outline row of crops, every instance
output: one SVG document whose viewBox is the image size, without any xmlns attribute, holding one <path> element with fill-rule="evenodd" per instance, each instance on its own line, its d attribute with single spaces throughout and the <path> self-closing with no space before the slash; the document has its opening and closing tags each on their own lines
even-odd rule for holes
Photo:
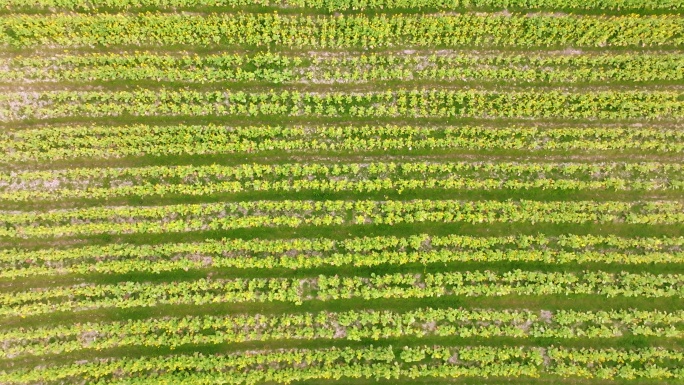
<svg viewBox="0 0 684 385">
<path fill-rule="evenodd" d="M 38 315 L 57 311 L 77 313 L 85 310 L 108 309 L 124 309 L 132 307 L 150 307 L 162 305 L 203 305 L 212 303 L 283 302 L 300 305 L 308 301 L 327 301 L 343 299 L 362 299 L 366 300 L 386 298 L 404 299 L 454 296 L 555 295 L 592 295 L 656 298 L 681 296 L 682 276 L 678 274 L 621 273 L 613 274 L 602 271 L 575 273 L 541 272 L 516 270 L 503 273 L 476 271 L 427 274 L 401 273 L 379 275 L 342 277 L 320 275 L 316 277 L 296 279 L 279 278 L 229 279 L 218 278 L 158 283 L 119 282 L 114 285 L 79 284 L 72 286 L 61 286 L 4 294 L 0 298 L 3 307 L 0 316 L 21 316 Z"/>
<path fill-rule="evenodd" d="M 376 224 L 392 225 L 402 223 L 513 223 L 518 222 L 571 224 L 578 223 L 679 224 L 684 218 L 684 203 L 677 201 L 602 201 L 538 201 L 526 200 L 512 201 L 484 200 L 475 202 L 452 200 L 424 200 L 392 201 L 359 200 L 355 201 L 331 200 L 317 201 L 299 200 L 231 202 L 227 203 L 185 204 L 157 206 L 115 207 L 104 206 L 65 210 L 10 212 L 0 212 L 0 222 L 5 227 L 0 229 L 0 236 L 11 238 L 32 238 L 78 236 L 88 236 L 100 234 L 164 233 L 270 227 L 339 226 Z"/>
<path fill-rule="evenodd" d="M 153 125 L 141 124 L 121 126 L 85 125 L 80 123 L 66 126 L 32 128 L 8 130 L 0 134 L 0 161 L 9 166 L 13 163 L 84 159 L 94 162 L 101 159 L 155 156 L 188 156 L 237 154 L 243 156 L 247 155 L 268 156 L 303 153 L 310 157 L 331 153 L 362 156 L 369 154 L 413 154 L 456 153 L 460 151 L 496 151 L 502 155 L 511 150 L 519 150 L 529 154 L 539 153 L 545 155 L 560 151 L 592 151 L 599 154 L 616 150 L 661 156 L 674 155 L 684 150 L 684 134 L 679 126 L 663 127 L 659 126 L 627 125 L 602 126 L 595 123 L 585 126 L 551 127 L 540 125 L 475 126 L 471 125 L 447 126 L 368 125 L 322 126 L 251 126 L 229 127 L 214 124 L 192 125 Z M 8 181 L 16 176 L 3 176 L 2 181 Z M 65 170 L 57 173 L 72 173 L 77 171 Z M 222 157 L 224 162 L 230 158 Z"/>
<path fill-rule="evenodd" d="M 96 53 L 45 57 L 12 57 L 0 61 L 8 70 L 0 74 L 0 81 L 7 82 L 19 80 L 32 82 L 139 81 L 204 83 L 237 82 L 260 82 L 266 84 L 337 84 L 383 81 L 441 82 L 445 85 L 456 82 L 468 83 L 506 81 L 515 83 L 564 84 L 600 84 L 606 81 L 625 82 L 667 81 L 671 83 L 683 81 L 684 56 L 677 53 L 664 53 L 618 52 L 610 54 L 560 51 L 554 54 L 536 55 L 515 53 L 503 54 L 487 54 L 442 50 L 439 54 L 424 52 L 408 56 L 400 53 L 338 54 L 330 56 L 302 55 L 286 55 L 268 52 L 249 55 L 228 54 L 192 55 L 174 55 L 149 52 L 135 52 L 111 54 Z"/>
<path fill-rule="evenodd" d="M 515 118 L 563 118 L 567 119 L 596 118 L 626 119 L 631 118 L 681 118 L 684 114 L 684 102 L 679 91 L 666 90 L 656 91 L 616 91 L 594 90 L 586 92 L 567 92 L 556 90 L 536 91 L 442 90 L 402 90 L 379 92 L 346 92 L 302 93 L 295 91 L 267 92 L 171 90 L 165 88 L 128 91 L 55 91 L 6 93 L 0 99 L 7 107 L 0 109 L 0 116 L 6 121 L 17 121 L 29 119 L 49 119 L 70 117 L 163 116 L 211 115 L 216 116 L 275 116 L 373 118 L 422 117 L 446 118 L 463 117 Z"/>
<path fill-rule="evenodd" d="M 115 9 L 123 10 L 132 8 L 155 7 L 163 8 L 202 7 L 237 7 L 244 6 L 275 7 L 285 8 L 290 7 L 298 7 L 337 11 L 373 9 L 419 9 L 423 8 L 434 9 L 511 8 L 530 9 L 545 9 L 588 10 L 647 11 L 661 10 L 666 11 L 678 11 L 684 7 L 676 0 L 511 0 L 358 0 L 351 1 L 347 0 L 106 0 L 97 2 L 81 0 L 6 0 L 2 3 L 19 12 L 29 10 L 36 11 L 42 9 L 82 10 Z"/>
<path fill-rule="evenodd" d="M 616 191 L 675 191 L 683 189 L 681 166 L 667 163 L 612 163 L 608 164 L 564 163 L 446 163 L 404 163 L 385 162 L 365 164 L 348 163 L 341 166 L 316 163 L 300 164 L 243 164 L 236 166 L 153 166 L 130 168 L 81 168 L 0 174 L 0 200 L 23 201 L 75 199 L 97 199 L 133 196 L 198 195 L 225 193 L 286 192 L 342 192 L 361 193 L 386 191 L 399 192 L 428 189 L 435 190 L 528 190 L 533 189 L 571 191 L 597 190 Z"/>
<path fill-rule="evenodd" d="M 682 354 L 674 351 L 650 349 L 632 351 L 556 349 L 541 350 L 537 349 L 480 347 L 476 346 L 464 348 L 443 346 L 404 347 L 397 355 L 391 346 L 385 347 L 280 350 L 205 356 L 199 355 L 168 356 L 163 358 L 148 358 L 105 360 L 89 363 L 27 372 L 18 372 L 6 378 L 8 384 L 19 384 L 47 378 L 66 382 L 76 377 L 94 381 L 117 373 L 121 383 L 137 383 L 136 378 L 153 376 L 156 381 L 172 381 L 176 379 L 173 373 L 180 370 L 193 372 L 182 381 L 205 384 L 221 381 L 231 383 L 289 382 L 316 379 L 321 380 L 338 379 L 343 377 L 381 379 L 449 378 L 466 376 L 527 377 L 538 377 L 542 375 L 553 375 L 565 377 L 595 378 L 607 380 L 644 378 L 653 379 L 680 379 Z M 643 365 L 644 369 L 634 369 L 635 365 Z M 265 366 L 270 367 L 268 371 L 260 370 Z M 298 367 L 304 361 L 307 367 Z"/>
<path fill-rule="evenodd" d="M 527 341 L 534 338 L 556 338 L 565 341 L 592 339 L 593 344 L 624 335 L 645 336 L 664 338 L 681 338 L 683 332 L 676 327 L 684 318 L 682 310 L 672 313 L 656 311 L 607 311 L 589 312 L 560 310 L 556 312 L 486 309 L 466 310 L 451 308 L 419 308 L 411 311 L 371 310 L 332 312 L 285 313 L 269 315 L 213 315 L 107 322 L 91 322 L 75 325 L 57 325 L 50 327 L 11 329 L 0 334 L 4 347 L 1 358 L 36 357 L 72 352 L 82 349 L 111 349 L 137 346 L 179 348 L 187 344 L 202 344 L 239 343 L 251 341 L 272 342 L 291 340 L 320 340 L 331 339 L 352 341 L 396 339 L 404 337 L 438 337 L 462 339 L 512 337 Z"/>
<path fill-rule="evenodd" d="M 326 16 L 310 16 L 280 15 L 275 11 L 271 13 L 208 14 L 204 15 L 163 13 L 127 14 L 104 14 L 8 15 L 0 18 L 0 44 L 17 47 L 37 47 L 47 45 L 57 47 L 80 47 L 92 45 L 171 45 L 182 44 L 202 46 L 206 45 L 249 46 L 279 45 L 295 48 L 317 48 L 324 49 L 362 47 L 374 48 L 403 46 L 414 47 L 561 47 L 569 45 L 579 47 L 668 47 L 677 46 L 684 42 L 684 25 L 678 15 L 570 16 L 515 14 L 511 15 L 466 13 L 462 14 L 414 14 Z"/>
<path fill-rule="evenodd" d="M 0 384 L 419 384 L 678 384 L 684 373 L 684 2 L 667 0 L 0 0 Z"/>
<path fill-rule="evenodd" d="M 665 269 L 683 261 L 684 255 L 678 251 L 684 243 L 683 237 L 641 237 L 631 238 L 611 236 L 571 235 L 550 236 L 546 235 L 482 237 L 449 235 L 444 237 L 420 234 L 405 238 L 386 236 L 335 239 L 328 238 L 268 239 L 233 239 L 207 240 L 202 242 L 168 243 L 149 245 L 124 244 L 76 247 L 66 249 L 4 250 L 2 254 L 2 271 L 0 277 L 9 278 L 39 276 L 54 277 L 65 274 L 122 274 L 136 272 L 160 273 L 166 271 L 212 268 L 261 269 L 308 269 L 320 267 L 369 267 L 391 263 L 399 265 L 438 263 L 451 264 L 473 262 L 540 262 L 552 264 L 592 263 L 610 265 L 662 264 Z"/>
</svg>

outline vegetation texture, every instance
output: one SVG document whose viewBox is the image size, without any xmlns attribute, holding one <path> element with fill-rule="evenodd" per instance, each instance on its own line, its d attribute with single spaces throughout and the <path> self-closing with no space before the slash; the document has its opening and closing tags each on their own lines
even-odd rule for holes
<svg viewBox="0 0 684 385">
<path fill-rule="evenodd" d="M 414 384 L 684 384 L 684 0 L 0 0 L 0 384 Z"/>
</svg>

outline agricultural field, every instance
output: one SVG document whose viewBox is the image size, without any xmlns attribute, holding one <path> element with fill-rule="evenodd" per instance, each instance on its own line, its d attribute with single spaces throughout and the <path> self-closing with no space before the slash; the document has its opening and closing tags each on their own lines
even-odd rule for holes
<svg viewBox="0 0 684 385">
<path fill-rule="evenodd" d="M 684 384 L 684 0 L 0 0 L 0 385 L 45 384 L 537 384 Z"/>
</svg>

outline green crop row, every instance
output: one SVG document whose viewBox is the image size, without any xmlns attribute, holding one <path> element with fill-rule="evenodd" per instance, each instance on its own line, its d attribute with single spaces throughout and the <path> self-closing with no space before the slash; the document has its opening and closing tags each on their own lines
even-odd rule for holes
<svg viewBox="0 0 684 385">
<path fill-rule="evenodd" d="M 62 274 L 100 274 L 157 273 L 180 270 L 215 268 L 232 269 L 261 269 L 288 268 L 293 270 L 327 266 L 366 266 L 464 262 L 539 262 L 551 264 L 582 263 L 637 264 L 684 263 L 684 254 L 679 250 L 684 244 L 684 237 L 631 238 L 566 235 L 557 237 L 537 236 L 476 237 L 464 236 L 431 236 L 424 234 L 403 238 L 381 236 L 338 240 L 318 238 L 314 239 L 245 240 L 237 239 L 208 240 L 196 243 L 177 243 L 141 246 L 126 244 L 59 249 L 18 250 L 0 250 L 0 278 L 15 279 L 20 277 L 51 276 Z"/>
<path fill-rule="evenodd" d="M 85 236 L 101 234 L 166 233 L 208 230 L 223 230 L 260 227 L 286 227 L 367 224 L 386 224 L 434 222 L 441 223 L 513 223 L 517 222 L 540 223 L 613 223 L 644 224 L 676 224 L 684 221 L 684 203 L 677 201 L 626 202 L 612 201 L 599 202 L 593 201 L 478 201 L 435 200 L 387 201 L 358 200 L 354 201 L 303 201 L 284 200 L 280 201 L 254 201 L 234 203 L 190 204 L 159 206 L 146 206 L 98 207 L 38 212 L 0 212 L 0 237 L 46 237 Z"/>
<path fill-rule="evenodd" d="M 509 92 L 470 90 L 403 90 L 380 92 L 351 92 L 301 93 L 297 91 L 246 92 L 169 90 L 164 88 L 109 92 L 105 91 L 52 91 L 29 93 L 9 93 L 0 95 L 0 117 L 9 122 L 26 119 L 74 118 L 116 116 L 177 116 L 181 115 L 254 116 L 369 117 L 465 117 L 510 118 L 564 118 L 568 119 L 595 118 L 617 119 L 640 118 L 684 118 L 684 95 L 677 91 L 592 91 L 583 93 L 554 90 L 546 91 L 515 91 Z"/>
<path fill-rule="evenodd" d="M 573 349 L 554 347 L 548 349 L 532 347 L 481 346 L 448 347 L 436 345 L 432 346 L 405 346 L 395 351 L 394 347 L 334 348 L 312 350 L 302 349 L 254 351 L 209 355 L 199 354 L 133 358 L 93 359 L 70 365 L 41 367 L 29 372 L 20 370 L 0 373 L 0 381 L 6 384 L 47 384 L 71 382 L 82 382 L 104 384 L 139 384 L 161 383 L 226 384 L 289 383 L 294 381 L 342 379 L 391 379 L 395 380 L 473 377 L 481 378 L 496 377 L 538 377 L 542 374 L 578 378 L 661 380 L 683 378 L 684 372 L 680 367 L 683 356 L 681 351 L 658 348 L 626 349 Z"/>
<path fill-rule="evenodd" d="M 370 151 L 444 149 L 485 150 L 575 150 L 634 150 L 654 152 L 684 152 L 684 130 L 628 127 L 570 127 L 548 128 L 512 126 L 497 128 L 471 126 L 427 127 L 389 125 L 385 126 L 305 127 L 262 126 L 244 127 L 229 127 L 212 125 L 196 126 L 183 125 L 163 126 L 133 125 L 118 127 L 96 126 L 59 126 L 0 133 L 0 162 L 16 162 L 87 158 L 113 158 L 149 155 L 159 156 L 240 153 L 262 153 L 272 151 L 303 152 L 332 151 L 357 152 Z"/>
<path fill-rule="evenodd" d="M 413 46 L 524 47 L 605 47 L 680 46 L 684 41 L 684 23 L 679 16 L 589 16 L 585 17 L 546 15 L 459 14 L 415 15 L 402 14 L 369 16 L 362 14 L 343 16 L 283 16 L 276 13 L 240 13 L 234 14 L 107 14 L 85 15 L 80 14 L 14 15 L 0 17 L 0 45 L 19 47 L 59 46 L 64 47 L 126 45 L 207 45 L 275 46 L 325 48 Z"/>
<path fill-rule="evenodd" d="M 504 273 L 485 271 L 453 272 L 430 274 L 399 273 L 382 275 L 373 274 L 369 277 L 349 276 L 323 276 L 299 279 L 277 278 L 202 279 L 194 281 L 154 282 L 121 282 L 114 284 L 87 284 L 42 288 L 0 293 L 0 317 L 21 317 L 59 312 L 75 312 L 98 309 L 123 309 L 137 307 L 152 307 L 162 305 L 197 305 L 223 303 L 270 302 L 283 302 L 300 305 L 307 301 L 325 301 L 345 299 L 399 299 L 440 297 L 445 295 L 494 297 L 508 295 L 595 295 L 609 297 L 679 298 L 684 296 L 684 277 L 678 274 L 622 273 L 615 274 L 598 271 L 575 273 L 561 273 L 515 270 Z"/>
<path fill-rule="evenodd" d="M 3 347 L 0 357 L 8 359 L 24 356 L 36 356 L 137 346 L 174 348 L 190 344 L 198 345 L 260 341 L 335 339 L 358 341 L 365 339 L 377 340 L 391 338 L 437 336 L 441 337 L 482 338 L 504 337 L 525 338 L 613 338 L 626 335 L 677 338 L 684 338 L 684 333 L 680 328 L 684 321 L 684 311 L 673 312 L 622 310 L 616 311 L 580 312 L 569 310 L 536 312 L 521 310 L 502 310 L 480 309 L 475 310 L 419 308 L 405 312 L 366 310 L 268 315 L 195 316 L 131 320 L 107 323 L 84 323 L 28 329 L 22 328 L 0 332 L 0 342 Z"/>
<path fill-rule="evenodd" d="M 322 9 L 332 12 L 339 11 L 373 9 L 433 9 L 452 10 L 486 8 L 505 8 L 581 10 L 609 10 L 626 11 L 663 10 L 678 10 L 684 7 L 679 0 L 97 0 L 1 0 L 0 6 L 5 7 L 23 9 L 45 9 L 90 10 L 107 9 L 126 10 L 132 8 L 143 8 L 150 7 L 165 8 L 188 7 L 232 7 L 253 6 L 296 7 Z"/>
<path fill-rule="evenodd" d="M 85 168 L 0 174 L 0 200 L 14 201 L 57 200 L 67 198 L 80 198 L 97 199 L 127 196 L 163 196 L 167 194 L 203 195 L 222 192 L 283 191 L 351 191 L 359 193 L 375 191 L 396 191 L 424 189 L 508 189 L 512 190 L 531 189 L 572 190 L 678 190 L 684 188 L 684 177 L 681 165 L 656 163 L 623 164 L 613 163 L 522 163 L 512 162 L 490 163 L 435 163 L 431 162 L 407 163 L 382 162 L 365 164 L 354 163 L 341 165 L 321 164 L 283 164 L 273 165 L 245 164 L 237 166 L 156 166 L 132 168 Z"/>
<path fill-rule="evenodd" d="M 434 55 L 416 54 L 401 55 L 393 54 L 373 54 L 326 56 L 287 56 L 268 52 L 245 56 L 234 54 L 216 54 L 201 56 L 159 54 L 134 52 L 122 54 L 94 54 L 41 57 L 14 57 L 0 62 L 8 69 L 0 73 L 0 81 L 116 81 L 218 82 L 314 83 L 388 81 L 430 81 L 434 80 L 471 81 L 542 82 L 558 83 L 619 81 L 624 82 L 673 81 L 684 79 L 684 57 L 680 54 L 645 54 L 637 52 L 614 54 L 571 54 L 523 55 L 517 54 L 479 55 L 460 53 Z"/>
</svg>

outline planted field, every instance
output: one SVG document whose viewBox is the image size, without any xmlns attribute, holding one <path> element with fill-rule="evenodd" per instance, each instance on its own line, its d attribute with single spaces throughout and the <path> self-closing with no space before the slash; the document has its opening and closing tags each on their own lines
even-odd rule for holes
<svg viewBox="0 0 684 385">
<path fill-rule="evenodd" d="M 104 0 L 0 0 L 0 384 L 369 384 L 680 384 L 684 379 L 684 2 L 669 0 Z"/>
</svg>

